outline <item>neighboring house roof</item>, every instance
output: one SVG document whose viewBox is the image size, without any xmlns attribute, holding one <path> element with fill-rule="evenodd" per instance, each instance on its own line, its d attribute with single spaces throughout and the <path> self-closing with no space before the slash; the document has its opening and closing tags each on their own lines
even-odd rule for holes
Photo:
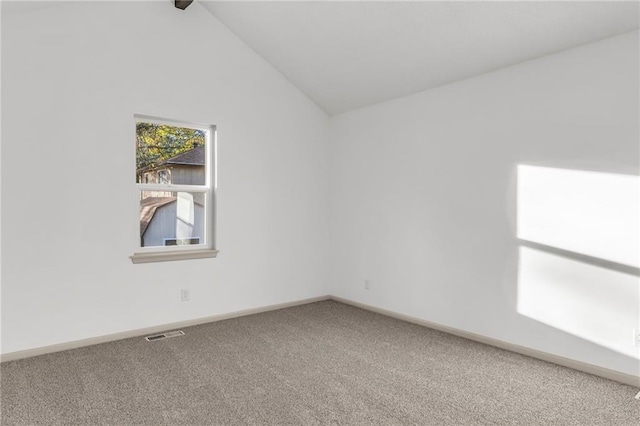
<svg viewBox="0 0 640 426">
<path fill-rule="evenodd" d="M 205 146 L 199 146 L 190 150 L 163 161 L 160 165 L 166 165 L 170 164 L 175 165 L 180 165 L 205 166 Z"/>
<path fill-rule="evenodd" d="M 154 166 L 148 166 L 137 170 L 137 174 L 156 170 L 168 165 L 202 166 L 205 166 L 205 146 L 198 146 L 161 162 Z"/>
<path fill-rule="evenodd" d="M 143 236 L 146 230 L 154 216 L 157 209 L 158 208 L 170 203 L 176 201 L 176 197 L 149 197 L 144 199 L 140 203 L 140 236 Z"/>
</svg>

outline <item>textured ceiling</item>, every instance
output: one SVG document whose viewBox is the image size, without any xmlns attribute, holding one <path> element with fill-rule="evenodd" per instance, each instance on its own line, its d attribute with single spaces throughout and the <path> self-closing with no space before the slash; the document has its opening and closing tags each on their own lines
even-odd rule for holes
<svg viewBox="0 0 640 426">
<path fill-rule="evenodd" d="M 428 89 L 580 45 L 593 42 L 639 28 L 639 5 L 635 2 L 313 2 L 232 2 L 200 1 L 208 10 L 326 111 L 331 115 Z"/>
</svg>

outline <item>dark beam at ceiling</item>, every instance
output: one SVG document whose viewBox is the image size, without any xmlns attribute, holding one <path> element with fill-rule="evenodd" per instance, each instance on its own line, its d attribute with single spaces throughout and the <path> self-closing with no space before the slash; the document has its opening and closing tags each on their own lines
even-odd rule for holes
<svg viewBox="0 0 640 426">
<path fill-rule="evenodd" d="M 183 10 L 187 8 L 193 1 L 194 0 L 175 0 L 175 7 L 180 9 Z"/>
</svg>

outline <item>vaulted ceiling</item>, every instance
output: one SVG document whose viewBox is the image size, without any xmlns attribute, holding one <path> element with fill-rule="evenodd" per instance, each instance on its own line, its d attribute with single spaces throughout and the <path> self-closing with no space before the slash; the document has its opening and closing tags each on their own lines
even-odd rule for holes
<svg viewBox="0 0 640 426">
<path fill-rule="evenodd" d="M 639 6 L 637 2 L 408 2 L 399 1 L 373 2 L 272 2 L 200 1 L 205 7 L 322 108 L 331 115 L 432 88 L 584 44 L 593 42 L 639 28 Z"/>
</svg>

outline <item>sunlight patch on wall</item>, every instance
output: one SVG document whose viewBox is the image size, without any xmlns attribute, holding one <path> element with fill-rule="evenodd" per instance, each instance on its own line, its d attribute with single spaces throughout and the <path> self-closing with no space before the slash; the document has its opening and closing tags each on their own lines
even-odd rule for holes
<svg viewBox="0 0 640 426">
<path fill-rule="evenodd" d="M 518 238 L 606 260 L 636 267 L 640 266 L 640 180 L 639 176 L 533 166 L 518 165 L 517 214 Z"/>
<path fill-rule="evenodd" d="M 517 312 L 521 314 L 563 331 L 629 356 L 640 359 L 640 348 L 634 346 L 633 341 L 634 328 L 638 327 L 640 292 L 640 278 L 634 275 L 615 271 L 526 247 L 520 247 Z"/>
</svg>

